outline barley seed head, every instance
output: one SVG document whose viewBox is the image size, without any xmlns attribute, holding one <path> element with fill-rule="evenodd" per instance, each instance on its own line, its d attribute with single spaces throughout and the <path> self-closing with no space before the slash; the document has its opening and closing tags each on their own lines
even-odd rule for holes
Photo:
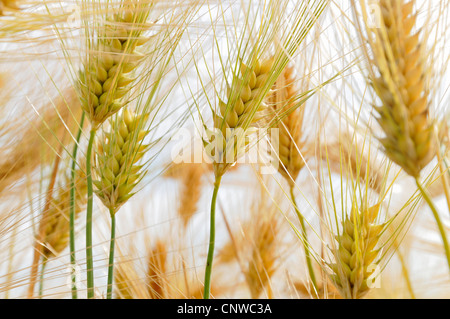
<svg viewBox="0 0 450 319">
<path fill-rule="evenodd" d="M 117 119 L 111 121 L 111 131 L 105 134 L 106 142 L 99 145 L 95 158 L 95 165 L 94 169 L 98 179 L 93 182 L 96 187 L 96 193 L 102 201 L 104 205 L 115 213 L 134 193 L 132 191 L 143 176 L 142 166 L 138 164 L 139 160 L 143 157 L 148 146 L 142 143 L 148 131 L 141 129 L 143 122 L 146 118 L 146 115 L 137 115 L 126 107 Z"/>
<path fill-rule="evenodd" d="M 300 171 L 305 164 L 300 152 L 304 149 L 305 143 L 301 140 L 303 136 L 302 133 L 304 109 L 303 105 L 296 107 L 292 112 L 293 101 L 297 93 L 295 82 L 294 71 L 293 67 L 286 67 L 276 81 L 273 88 L 272 93 L 269 97 L 270 104 L 273 108 L 276 126 L 279 130 L 279 143 L 278 147 L 280 164 L 278 170 L 282 175 L 290 184 L 294 183 Z"/>
<path fill-rule="evenodd" d="M 227 169 L 231 166 L 244 151 L 246 142 L 245 139 L 245 130 L 260 119 L 259 114 L 268 107 L 263 100 L 265 96 L 263 89 L 270 76 L 274 61 L 272 58 L 264 60 L 255 59 L 248 65 L 241 63 L 239 68 L 240 76 L 235 75 L 230 86 L 227 89 L 227 102 L 219 100 L 219 111 L 214 114 L 214 128 L 223 134 L 216 140 L 209 140 L 206 145 L 213 143 L 215 147 L 211 155 L 214 157 L 214 169 L 216 175 L 223 175 Z M 230 164 L 229 161 L 230 157 L 232 159 Z"/>
<path fill-rule="evenodd" d="M 434 125 L 429 114 L 431 100 L 428 95 L 426 62 L 424 55 L 424 46 L 419 43 L 420 31 L 412 31 L 416 21 L 417 13 L 413 13 L 414 0 L 407 2 L 403 0 L 390 1 L 380 0 L 379 4 L 382 16 L 381 27 L 372 31 L 374 36 L 373 40 L 369 40 L 373 53 L 372 63 L 374 71 L 371 77 L 371 83 L 376 93 L 381 101 L 381 105 L 373 105 L 379 116 L 377 120 L 386 135 L 380 140 L 388 157 L 400 166 L 411 176 L 418 177 L 422 169 L 431 161 L 435 154 Z"/>
<path fill-rule="evenodd" d="M 346 216 L 342 223 L 342 230 L 339 235 L 335 236 L 337 243 L 337 247 L 333 252 L 335 263 L 329 264 L 331 271 L 330 277 L 338 290 L 344 298 L 350 298 L 355 299 L 363 297 L 369 290 L 367 280 L 371 273 L 371 266 L 378 264 L 377 258 L 379 251 L 377 247 L 380 235 L 385 225 L 375 223 L 380 209 L 380 203 L 367 209 L 360 210 L 356 207 L 353 207 L 350 216 Z"/>
<path fill-rule="evenodd" d="M 78 89 L 80 93 L 83 109 L 88 115 L 94 128 L 98 127 L 108 118 L 120 110 L 125 104 L 123 97 L 130 91 L 132 82 L 135 80 L 130 74 L 139 64 L 143 58 L 142 54 L 136 51 L 136 47 L 144 44 L 146 39 L 142 35 L 144 30 L 141 25 L 146 21 L 148 13 L 142 13 L 139 8 L 126 8 L 111 17 L 107 17 L 104 30 L 100 30 L 99 41 L 93 46 L 96 48 L 93 53 L 89 55 L 89 61 L 79 73 Z"/>
<path fill-rule="evenodd" d="M 47 258 L 56 257 L 67 247 L 68 243 L 70 226 L 69 222 L 70 206 L 70 196 L 71 184 L 69 178 L 66 178 L 66 185 L 60 188 L 57 197 L 51 202 L 48 214 L 48 219 L 45 220 L 45 228 L 43 256 Z M 76 196 L 75 207 L 75 218 L 77 218 L 82 210 L 86 200 L 87 189 L 86 178 L 81 170 L 77 170 L 75 173 L 75 192 Z"/>
</svg>

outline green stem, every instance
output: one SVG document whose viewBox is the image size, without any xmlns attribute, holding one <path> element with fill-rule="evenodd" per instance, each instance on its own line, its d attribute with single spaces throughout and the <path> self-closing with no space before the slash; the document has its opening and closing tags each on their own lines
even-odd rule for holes
<svg viewBox="0 0 450 319">
<path fill-rule="evenodd" d="M 113 209 L 110 209 L 111 221 L 111 233 L 110 248 L 109 257 L 108 272 L 107 299 L 111 299 L 112 297 L 113 278 L 114 264 L 114 259 L 115 237 L 115 223 L 116 225 L 115 217 L 115 213 Z"/>
<path fill-rule="evenodd" d="M 79 129 L 76 138 L 72 153 L 71 178 L 70 201 L 70 213 L 69 211 L 70 233 L 69 237 L 71 272 L 72 288 L 72 299 L 77 299 L 76 274 L 75 269 L 76 265 L 75 250 L 75 203 L 76 199 L 75 184 L 75 176 L 76 162 L 78 147 L 81 136 L 85 118 L 85 114 L 83 111 L 79 125 Z"/>
<path fill-rule="evenodd" d="M 41 268 L 40 280 L 39 285 L 39 299 L 42 299 L 43 294 L 44 278 L 45 270 L 47 262 L 48 259 L 45 257 L 43 257 L 43 262 Z"/>
<path fill-rule="evenodd" d="M 312 283 L 317 294 L 319 292 L 315 275 L 313 268 L 309 249 L 310 246 L 308 241 L 304 218 L 300 212 L 297 205 L 294 194 L 294 186 L 290 187 L 290 191 L 291 199 L 294 205 L 295 211 L 297 215 L 301 225 L 303 239 L 302 241 L 304 246 L 305 254 L 309 275 Z"/>
<path fill-rule="evenodd" d="M 426 190 L 423 187 L 419 181 L 417 177 L 416 179 L 416 183 L 423 197 L 428 204 L 432 212 L 435 219 L 442 239 L 447 261 L 449 268 L 449 272 L 450 270 L 450 250 L 446 235 L 446 233 L 442 222 L 435 206 L 430 196 Z"/>
<path fill-rule="evenodd" d="M 211 277 L 214 251 L 215 241 L 215 212 L 217 196 L 221 180 L 221 176 L 216 176 L 211 204 L 210 225 L 210 235 L 209 246 L 206 265 L 205 272 L 204 290 L 204 294 L 203 299 L 210 299 Z"/>
<path fill-rule="evenodd" d="M 93 142 L 95 137 L 96 129 L 91 129 L 90 133 L 90 137 L 87 152 L 86 164 L 87 186 L 87 202 L 86 225 L 86 254 L 87 276 L 87 294 L 89 299 L 94 298 L 94 271 L 93 267 L 92 246 L 92 222 L 93 200 L 93 185 L 91 171 L 91 162 Z"/>
</svg>

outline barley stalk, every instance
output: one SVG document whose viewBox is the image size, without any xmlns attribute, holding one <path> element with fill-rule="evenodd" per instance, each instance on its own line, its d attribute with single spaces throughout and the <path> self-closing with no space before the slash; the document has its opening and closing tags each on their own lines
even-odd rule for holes
<svg viewBox="0 0 450 319">
<path fill-rule="evenodd" d="M 205 275 L 204 288 L 203 299 L 210 299 L 211 285 L 211 280 L 212 266 L 214 254 L 215 242 L 215 215 L 217 196 L 221 180 L 221 176 L 216 176 L 214 184 L 214 188 L 211 202 L 210 221 L 210 232 L 208 250 L 207 259 L 205 269 Z"/>
<path fill-rule="evenodd" d="M 75 185 L 76 179 L 76 170 L 77 158 L 78 146 L 80 141 L 84 123 L 85 119 L 85 113 L 83 112 L 81 117 L 79 130 L 78 131 L 73 148 L 72 155 L 71 175 L 70 202 L 69 225 L 70 231 L 69 229 L 70 244 L 69 242 L 70 250 L 71 276 L 72 278 L 72 299 L 77 299 L 76 275 L 75 270 L 76 265 L 75 250 L 75 229 L 76 207 L 76 189 Z"/>
</svg>

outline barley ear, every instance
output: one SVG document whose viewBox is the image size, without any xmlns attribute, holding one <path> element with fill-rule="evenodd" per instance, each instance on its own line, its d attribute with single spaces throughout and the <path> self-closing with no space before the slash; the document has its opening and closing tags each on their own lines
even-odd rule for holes
<svg viewBox="0 0 450 319">
<path fill-rule="evenodd" d="M 68 245 L 69 234 L 70 190 L 71 186 L 69 180 L 67 179 L 66 185 L 60 188 L 58 196 L 52 200 L 48 213 L 48 218 L 45 229 L 43 256 L 47 259 L 58 256 Z M 78 217 L 86 202 L 86 192 L 87 190 L 86 179 L 83 173 L 79 170 L 76 171 L 75 188 L 78 200 L 76 201 L 75 212 L 75 216 Z"/>
<path fill-rule="evenodd" d="M 79 73 L 78 87 L 82 103 L 82 108 L 87 114 L 94 128 L 98 128 L 106 119 L 120 110 L 125 104 L 122 98 L 130 90 L 130 86 L 135 79 L 129 75 L 139 64 L 143 58 L 142 54 L 136 51 L 136 47 L 145 43 L 141 37 L 142 29 L 138 25 L 143 23 L 147 18 L 147 14 L 143 14 L 138 11 L 123 10 L 112 17 L 108 17 L 104 29 L 100 31 L 99 42 L 96 46 L 96 52 L 89 56 L 89 61 Z"/>
<path fill-rule="evenodd" d="M 331 269 L 330 277 L 343 298 L 356 299 L 363 297 L 369 290 L 369 286 L 367 280 L 372 273 L 371 268 L 379 263 L 377 259 L 379 251 L 377 247 L 380 235 L 384 228 L 384 224 L 376 224 L 376 219 L 379 213 L 380 203 L 367 209 L 360 211 L 357 207 L 353 207 L 351 214 L 342 221 L 342 230 L 340 234 L 335 237 L 337 244 L 337 248 L 332 251 L 336 262 L 329 265 Z"/>
<path fill-rule="evenodd" d="M 412 29 L 416 22 L 417 14 L 413 13 L 414 0 L 408 2 L 400 0 L 394 1 L 380 0 L 379 4 L 382 15 L 382 26 L 374 31 L 374 39 L 369 41 L 375 58 L 371 61 L 379 76 L 371 75 L 371 84 L 381 101 L 381 105 L 373 105 L 379 116 L 377 120 L 386 135 L 380 140 L 388 157 L 400 166 L 410 175 L 415 178 L 419 177 L 421 171 L 433 158 L 435 154 L 435 144 L 433 140 L 434 125 L 429 116 L 430 102 L 427 85 L 427 71 L 423 49 L 425 48 L 419 43 L 420 30 L 413 33 Z"/>
<path fill-rule="evenodd" d="M 293 107 L 293 101 L 297 93 L 295 83 L 294 71 L 292 67 L 286 67 L 276 81 L 273 87 L 272 92 L 268 99 L 273 109 L 277 124 L 276 126 L 279 130 L 279 159 L 281 163 L 278 168 L 279 173 L 292 185 L 293 185 L 300 171 L 305 164 L 300 152 L 304 148 L 304 144 L 301 140 L 302 136 L 302 129 L 304 110 L 303 106 L 298 107 L 293 111 L 289 110 Z"/>
<path fill-rule="evenodd" d="M 137 115 L 132 111 L 128 109 L 124 109 L 121 115 L 115 120 L 111 120 L 111 131 L 105 134 L 107 141 L 103 144 L 99 144 L 95 159 L 96 163 L 94 168 L 97 178 L 94 182 L 97 196 L 101 199 L 104 205 L 114 213 L 134 194 L 133 190 L 143 176 L 142 166 L 138 164 L 139 160 L 143 157 L 148 145 L 141 144 L 148 132 L 141 129 L 143 117 L 147 115 Z"/>
<path fill-rule="evenodd" d="M 214 168 L 216 176 L 222 176 L 231 165 L 236 162 L 238 157 L 244 152 L 246 142 L 244 139 L 245 130 L 259 119 L 259 114 L 267 108 L 262 91 L 270 76 L 274 60 L 272 58 L 265 60 L 256 59 L 248 66 L 242 62 L 239 69 L 240 75 L 234 75 L 231 85 L 228 89 L 227 102 L 219 100 L 219 111 L 214 116 L 214 127 L 217 132 L 221 132 L 221 136 L 207 142 L 213 145 Z"/>
</svg>

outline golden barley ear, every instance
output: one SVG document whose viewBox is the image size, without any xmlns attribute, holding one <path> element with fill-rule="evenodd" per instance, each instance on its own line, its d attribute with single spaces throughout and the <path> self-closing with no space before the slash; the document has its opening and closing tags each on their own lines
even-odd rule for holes
<svg viewBox="0 0 450 319">
<path fill-rule="evenodd" d="M 377 266 L 379 260 L 375 260 L 380 252 L 377 246 L 381 234 L 385 226 L 384 224 L 377 224 L 376 219 L 379 213 L 380 207 L 380 203 L 367 209 L 360 211 L 358 207 L 353 207 L 350 216 L 346 216 L 342 223 L 342 231 L 335 238 L 337 242 L 337 248 L 332 251 L 335 259 L 335 263 L 330 263 L 329 266 L 331 270 L 330 277 L 332 281 L 340 292 L 343 298 L 356 299 L 363 297 L 369 290 L 369 286 L 367 280 L 373 271 L 372 267 Z"/>
<path fill-rule="evenodd" d="M 112 17 L 108 17 L 103 31 L 100 35 L 99 43 L 95 46 L 96 50 L 89 56 L 89 60 L 79 72 L 78 90 L 79 90 L 82 103 L 82 107 L 88 116 L 94 128 L 98 127 L 108 118 L 120 110 L 124 105 L 122 98 L 127 94 L 130 89 L 130 85 L 135 79 L 129 75 L 139 64 L 143 58 L 142 54 L 136 51 L 136 47 L 144 44 L 146 39 L 140 36 L 144 30 L 141 25 L 147 20 L 148 11 L 144 10 L 144 5 L 134 4 L 131 8 L 123 8 Z"/>
<path fill-rule="evenodd" d="M 43 243 L 43 256 L 47 259 L 58 256 L 68 245 L 69 234 L 70 226 L 69 222 L 70 206 L 70 196 L 71 184 L 68 177 L 64 186 L 60 188 L 57 197 L 51 202 L 45 224 L 45 233 Z M 75 203 L 75 219 L 83 209 L 86 202 L 87 185 L 85 176 L 81 170 L 77 170 L 75 174 L 75 185 L 76 197 L 77 199 Z"/>
<path fill-rule="evenodd" d="M 414 0 L 409 1 L 399 0 L 379 0 L 381 15 L 381 27 L 372 30 L 373 39 L 368 39 L 374 55 L 371 61 L 373 72 L 370 78 L 372 86 L 381 101 L 381 105 L 373 105 L 378 114 L 377 120 L 386 135 L 380 140 L 388 157 L 404 169 L 412 177 L 419 177 L 421 171 L 433 158 L 435 154 L 434 125 L 429 114 L 431 100 L 428 95 L 429 90 L 427 86 L 427 70 L 424 52 L 424 46 L 419 43 L 420 30 L 414 32 L 413 28 L 416 23 L 417 13 L 413 13 Z"/>
<path fill-rule="evenodd" d="M 295 181 L 300 171 L 305 164 L 300 151 L 303 151 L 305 144 L 302 140 L 302 133 L 304 109 L 303 105 L 297 107 L 292 111 L 295 97 L 298 93 L 295 84 L 295 77 L 293 67 L 286 67 L 276 81 L 272 89 L 272 93 L 268 98 L 269 104 L 273 109 L 274 119 L 277 124 L 275 127 L 279 129 L 279 156 L 280 164 L 278 170 L 283 177 L 292 185 Z"/>
<path fill-rule="evenodd" d="M 124 109 L 121 115 L 111 121 L 111 132 L 104 134 L 107 140 L 104 144 L 99 144 L 98 149 L 95 155 L 95 165 L 94 169 L 97 179 L 93 182 L 96 188 L 96 193 L 106 207 L 115 212 L 130 198 L 134 195 L 133 190 L 137 184 L 142 178 L 145 172 L 137 162 L 143 157 L 148 146 L 141 143 L 149 132 L 141 128 L 146 119 L 147 114 L 137 115 L 132 111 L 128 109 Z"/>
</svg>

